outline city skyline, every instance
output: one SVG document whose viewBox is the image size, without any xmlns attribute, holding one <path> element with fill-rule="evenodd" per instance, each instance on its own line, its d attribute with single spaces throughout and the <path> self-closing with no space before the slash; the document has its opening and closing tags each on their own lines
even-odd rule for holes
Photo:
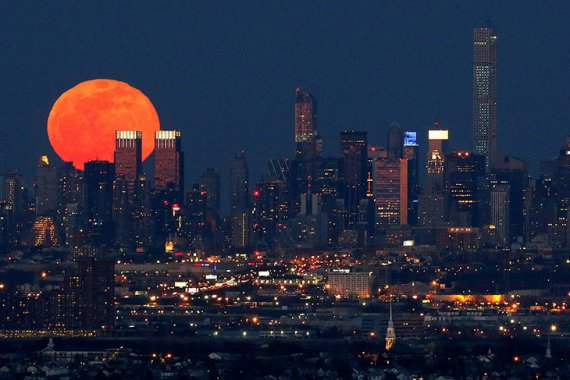
<svg viewBox="0 0 570 380">
<path fill-rule="evenodd" d="M 331 50 L 328 43 L 318 47 L 314 38 L 304 39 L 296 33 L 289 43 L 278 39 L 278 47 L 290 49 L 291 43 L 316 48 L 315 52 L 292 61 L 292 66 L 284 66 L 273 59 L 276 53 L 273 47 L 262 44 L 269 52 L 268 60 L 253 60 L 257 75 L 250 80 L 236 82 L 236 71 L 243 73 L 246 55 L 236 54 L 231 66 L 222 65 L 229 74 L 216 80 L 220 88 L 206 87 L 198 76 L 195 84 L 186 82 L 205 70 L 200 61 L 191 61 L 192 70 L 174 69 L 149 79 L 146 75 L 157 71 L 155 60 L 141 67 L 132 61 L 112 65 L 98 53 L 105 35 L 99 31 L 93 39 L 95 56 L 90 65 L 74 67 L 63 77 L 56 75 L 37 82 L 33 93 L 26 92 L 29 102 L 23 101 L 21 93 L 14 91 L 11 78 L 6 78 L 6 88 L 14 94 L 7 102 L 12 106 L 2 116 L 4 125 L 18 125 L 22 132 L 34 136 L 27 145 L 38 151 L 53 157 L 42 130 L 49 108 L 59 93 L 81 81 L 99 76 L 125 80 L 146 92 L 155 104 L 164 129 L 180 129 L 184 135 L 184 151 L 192 154 L 194 165 L 187 165 L 187 181 L 197 179 L 204 167 L 211 166 L 222 171 L 222 177 L 227 178 L 227 168 L 234 154 L 244 149 L 250 156 L 252 179 L 263 172 L 265 159 L 291 155 L 291 91 L 300 84 L 319 100 L 319 133 L 323 136 L 326 152 L 336 156 L 338 132 L 354 124 L 354 129 L 369 131 L 371 144 L 383 140 L 385 129 L 395 120 L 406 130 L 427 130 L 436 114 L 460 147 L 468 147 L 471 136 L 471 96 L 472 28 L 483 25 L 488 17 L 501 38 L 499 87 L 499 136 L 501 153 L 517 156 L 531 163 L 531 172 L 536 173 L 538 161 L 549 158 L 565 133 L 562 127 L 568 123 L 560 105 L 563 100 L 558 83 L 563 83 L 566 74 L 562 67 L 565 49 L 556 49 L 557 37 L 566 26 L 558 21 L 565 5 L 556 4 L 561 9 L 536 8 L 534 24 L 544 23 L 548 14 L 548 28 L 540 28 L 533 34 L 523 27 L 521 14 L 509 12 L 511 7 L 482 2 L 474 6 L 472 14 L 466 15 L 467 6 L 450 8 L 448 17 L 441 13 L 443 7 L 431 4 L 421 8 L 442 22 L 436 23 L 401 14 L 402 10 L 390 6 L 367 9 L 371 16 L 361 16 L 358 25 L 353 18 L 338 31 L 343 32 L 338 52 Z M 0 169 L 4 171 L 13 166 L 21 167 L 28 181 L 34 171 L 33 164 L 24 161 L 10 165 L 10 157 L 19 157 L 14 153 L 25 148 L 17 144 L 0 156 Z M 177 18 L 167 6 L 163 9 L 143 7 L 143 16 L 157 15 L 154 26 Z M 81 6 L 68 8 L 69 16 L 62 19 L 62 24 L 84 36 L 84 26 L 73 21 L 72 14 L 85 12 Z M 549 63 L 531 59 L 519 43 L 523 40 L 532 43 L 538 56 L 550 56 Z M 243 89 L 223 104 L 214 102 L 212 96 L 220 97 L 226 89 Z M 331 18 L 340 7 L 333 7 L 313 28 L 321 29 L 332 22 Z M 24 65 L 32 81 L 43 75 L 31 60 Z M 165 33 L 181 28 L 185 41 L 196 41 L 189 30 L 174 22 Z M 177 55 L 164 47 L 161 61 L 167 68 Z M 532 125 L 548 125 L 554 137 L 550 138 L 534 130 Z M 209 35 L 224 44 L 230 41 L 222 38 L 215 22 Z M 393 33 L 372 20 L 372 13 L 388 21 Z M 143 47 L 134 42 L 131 52 L 154 51 L 153 43 Z M 247 101 L 257 118 L 252 120 L 243 112 L 242 101 Z M 245 30 L 237 24 L 236 34 L 242 37 L 256 38 L 257 34 Z M 29 35 L 21 33 L 13 37 L 13 43 L 29 44 Z M 290 9 L 282 13 L 280 27 L 299 10 Z M 125 43 L 120 38 L 109 46 L 122 58 L 127 56 L 117 51 Z M 428 25 L 439 38 L 432 40 L 420 34 Z M 205 147 L 213 147 L 224 154 L 208 159 Z M 270 69 L 279 74 L 277 79 L 261 82 Z M 22 120 L 22 104 L 31 104 L 30 116 Z M 275 141 L 274 153 L 259 143 L 268 139 Z M 17 50 L 5 49 L 13 55 L 10 64 L 21 63 Z M 194 5 L 182 13 L 190 17 L 200 10 Z M 135 23 L 119 34 L 126 38 L 139 23 Z M 14 131 L 3 129 L 3 139 L 14 139 Z M 251 59 L 260 55 L 259 48 L 246 44 L 251 50 Z M 365 66 L 377 73 L 364 81 Z M 219 68 L 211 65 L 205 78 L 211 78 Z M 171 88 L 165 84 L 167 80 L 188 85 Z M 402 38 L 400 47 L 391 42 L 397 32 Z M 541 82 L 554 85 L 548 92 L 537 86 Z M 7 10 L 19 21 L 23 10 Z M 81 58 L 73 52 L 68 58 L 67 65 Z M 44 55 L 42 60 L 58 62 L 58 56 Z M 33 52 L 42 53 L 42 47 L 32 43 Z M 54 28 L 52 23 L 41 19 L 43 27 Z M 538 141 L 543 148 L 536 149 L 529 141 Z M 87 21 L 102 17 L 98 10 Z M 442 48 L 452 46 L 451 53 L 444 55 Z M 208 16 L 214 16 L 215 10 L 202 10 Z M 397 26 L 390 20 L 391 16 L 403 23 Z M 207 111 L 214 103 L 219 112 Z M 397 74 L 405 69 L 411 78 Z M 312 6 L 309 11 L 318 12 L 319 6 Z M 247 94 L 243 100 L 236 98 L 237 94 Z M 546 64 L 549 70 L 535 71 Z M 355 15 L 365 11 L 356 6 Z M 329 58 L 325 61 L 315 60 L 318 56 Z M 205 52 L 207 59 L 213 59 L 211 53 Z M 356 65 L 350 72 L 348 62 Z M 414 112 L 409 112 L 410 104 L 414 104 Z M 270 27 L 262 23 L 261 31 Z M 200 46 L 197 41 L 188 46 Z"/>
<path fill-rule="evenodd" d="M 5 5 L 0 37 L 5 53 L 0 74 L 5 95 L 0 108 L 0 254 L 0 378 L 251 379 L 424 379 L 565 378 L 570 371 L 570 166 L 569 58 L 570 3 L 493 2 L 489 0 L 467 3 L 426 1 L 359 3 L 333 2 L 153 2 Z"/>
</svg>

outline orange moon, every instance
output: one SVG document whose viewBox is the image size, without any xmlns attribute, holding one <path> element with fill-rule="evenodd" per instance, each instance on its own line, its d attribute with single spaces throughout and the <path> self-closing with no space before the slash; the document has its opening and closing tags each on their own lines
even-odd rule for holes
<svg viewBox="0 0 570 380">
<path fill-rule="evenodd" d="M 48 118 L 47 129 L 49 140 L 53 148 L 62 160 L 73 163 L 75 168 L 83 170 L 85 161 L 98 160 L 114 161 L 115 141 L 115 131 L 120 130 L 142 131 L 142 159 L 145 160 L 154 150 L 154 133 L 160 129 L 160 122 L 156 111 L 150 100 L 139 90 L 123 82 L 107 79 L 95 79 L 80 83 L 62 94 L 53 105 Z"/>
</svg>

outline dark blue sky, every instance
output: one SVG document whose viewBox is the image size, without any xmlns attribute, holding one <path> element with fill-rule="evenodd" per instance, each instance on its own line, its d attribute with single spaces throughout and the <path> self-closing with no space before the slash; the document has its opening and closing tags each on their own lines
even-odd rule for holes
<svg viewBox="0 0 570 380">
<path fill-rule="evenodd" d="M 95 78 L 111 78 L 124 81 L 143 91 L 155 105 L 163 128 L 183 130 L 188 184 L 208 166 L 226 172 L 234 152 L 246 149 L 254 181 L 265 168 L 266 159 L 293 153 L 293 91 L 298 83 L 315 95 L 319 103 L 319 132 L 324 136 L 326 154 L 338 155 L 338 132 L 343 129 L 368 130 L 372 144 L 384 145 L 387 126 L 397 120 L 403 128 L 421 132 L 420 143 L 425 143 L 425 133 L 437 113 L 442 126 L 451 129 L 452 147 L 470 148 L 472 29 L 491 19 L 499 38 L 498 84 L 499 151 L 528 160 L 535 169 L 539 160 L 554 156 L 570 129 L 570 1 L 566 1 L 419 1 L 197 1 L 24 2 L 0 3 L 1 84 L 0 115 L 0 170 L 19 166 L 30 179 L 38 156 L 45 153 L 54 156 L 46 135 L 46 121 L 52 104 L 62 92 L 82 81 Z"/>
</svg>

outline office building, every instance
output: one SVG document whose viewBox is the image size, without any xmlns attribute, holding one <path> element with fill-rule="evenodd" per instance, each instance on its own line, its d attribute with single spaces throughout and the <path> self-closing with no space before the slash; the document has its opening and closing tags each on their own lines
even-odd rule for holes
<svg viewBox="0 0 570 380">
<path fill-rule="evenodd" d="M 428 149 L 426 163 L 427 174 L 426 183 L 426 187 L 420 197 L 420 210 L 419 221 L 421 225 L 433 227 L 436 226 L 442 226 L 446 224 L 444 201 L 444 165 L 446 145 L 449 135 L 447 130 L 439 129 L 439 124 L 436 120 L 434 124 L 434 129 L 428 130 Z"/>
<path fill-rule="evenodd" d="M 58 195 L 58 171 L 57 167 L 50 163 L 47 156 L 42 156 L 38 162 L 37 167 L 35 189 L 36 216 L 54 216 L 57 207 Z"/>
<path fill-rule="evenodd" d="M 78 260 L 79 309 L 80 311 L 82 328 L 86 329 L 103 330 L 109 330 L 113 328 L 115 319 L 114 310 L 114 269 L 115 261 L 112 259 L 85 257 Z"/>
<path fill-rule="evenodd" d="M 373 279 L 372 273 L 368 272 L 360 272 L 340 269 L 342 270 L 333 271 L 328 274 L 328 280 L 326 288 L 330 294 L 337 296 L 360 298 L 369 298 L 371 295 L 371 287 Z"/>
<path fill-rule="evenodd" d="M 507 181 L 495 180 L 491 180 L 490 185 L 490 228 L 495 229 L 496 243 L 499 247 L 510 247 L 510 186 Z"/>
<path fill-rule="evenodd" d="M 404 225 L 408 223 L 408 163 L 406 159 L 400 158 L 394 159 L 388 158 L 374 160 L 374 192 L 375 222 L 377 228 L 386 228 L 393 225 Z"/>
<path fill-rule="evenodd" d="M 161 191 L 166 189 L 178 192 L 182 195 L 184 192 L 184 155 L 181 146 L 181 132 L 176 130 L 163 130 L 155 132 L 155 181 L 154 186 L 157 191 Z"/>
<path fill-rule="evenodd" d="M 404 138 L 403 157 L 407 160 L 408 166 L 408 224 L 414 226 L 418 223 L 419 211 L 419 198 L 420 194 L 419 175 L 419 145 L 417 142 L 417 132 L 407 131 L 404 134 Z"/>
<path fill-rule="evenodd" d="M 485 157 L 481 155 L 476 154 L 466 151 L 455 151 L 445 155 L 445 179 L 444 183 L 445 191 L 445 202 L 447 219 L 452 227 L 479 227 L 483 222 L 480 218 L 480 209 L 482 200 L 481 182 L 485 177 Z"/>
<path fill-rule="evenodd" d="M 141 173 L 142 159 L 142 132 L 138 131 L 116 131 L 116 136 L 114 157 L 115 169 L 115 179 L 129 181 L 133 183 Z"/>
<path fill-rule="evenodd" d="M 345 205 L 348 215 L 348 219 L 345 224 L 345 229 L 353 229 L 356 223 L 357 217 L 358 207 L 360 200 L 366 197 L 368 165 L 368 160 L 367 155 L 368 151 L 367 132 L 357 131 L 344 131 L 340 133 L 340 146 L 342 165 L 342 177 L 344 182 L 343 191 Z"/>
</svg>

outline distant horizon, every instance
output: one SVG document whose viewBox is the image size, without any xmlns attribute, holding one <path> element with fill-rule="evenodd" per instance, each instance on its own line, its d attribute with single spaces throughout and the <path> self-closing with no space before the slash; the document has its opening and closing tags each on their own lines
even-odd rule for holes
<svg viewBox="0 0 570 380">
<path fill-rule="evenodd" d="M 192 3 L 177 7 L 144 2 L 137 7 L 113 4 L 101 8 L 87 4 L 75 4 L 64 7 L 35 5 L 7 6 L 4 33 L 5 66 L 2 71 L 5 95 L 0 117 L 2 141 L 10 141 L 0 155 L 0 170 L 19 168 L 27 182 L 32 183 L 38 154 L 55 158 L 45 131 L 50 108 L 61 93 L 79 82 L 98 77 L 124 81 L 143 91 L 156 106 L 162 129 L 181 129 L 186 162 L 186 185 L 193 183 L 208 166 L 217 169 L 222 177 L 223 204 L 227 204 L 229 166 L 235 152 L 246 150 L 252 186 L 263 172 L 269 157 L 294 156 L 293 107 L 296 86 L 300 85 L 316 97 L 319 107 L 319 132 L 324 138 L 324 156 L 338 156 L 339 132 L 345 129 L 369 131 L 369 144 L 384 146 L 388 125 L 395 120 L 407 131 L 417 131 L 421 159 L 424 155 L 427 130 L 437 115 L 442 128 L 450 129 L 450 149 L 471 150 L 472 98 L 472 31 L 490 19 L 498 37 L 498 140 L 500 156 L 512 155 L 526 161 L 532 174 L 537 175 L 539 162 L 556 156 L 570 120 L 567 103 L 567 85 L 570 81 L 567 64 L 570 53 L 564 38 L 570 31 L 566 18 L 570 4 L 560 3 L 545 5 L 519 1 L 515 10 L 509 2 L 478 1 L 463 5 L 415 1 L 404 8 L 395 3 L 351 6 L 338 2 L 319 4 L 263 2 L 215 7 Z M 54 12 L 61 16 L 49 17 Z"/>
</svg>

